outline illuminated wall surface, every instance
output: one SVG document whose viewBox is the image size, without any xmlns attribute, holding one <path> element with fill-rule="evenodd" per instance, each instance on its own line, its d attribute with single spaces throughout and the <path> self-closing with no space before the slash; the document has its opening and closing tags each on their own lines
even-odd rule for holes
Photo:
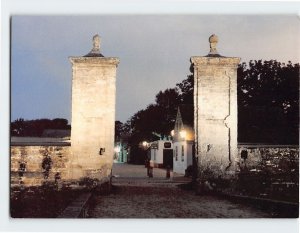
<svg viewBox="0 0 300 233">
<path fill-rule="evenodd" d="M 100 51 L 100 38 L 97 34 L 93 39 L 93 48 L 90 53 L 82 57 L 71 57 L 73 75 L 72 82 L 72 113 L 71 148 L 73 156 L 72 163 L 72 173 L 71 178 L 76 179 L 87 176 L 92 178 L 96 178 L 100 179 L 110 174 L 113 161 L 114 149 L 114 133 L 115 111 L 116 89 L 116 69 L 119 62 L 118 58 L 103 57 Z"/>
<path fill-rule="evenodd" d="M 214 35 L 210 37 L 211 50 L 208 56 L 202 57 L 191 57 L 191 62 L 194 68 L 194 100 L 195 108 L 194 116 L 195 134 L 196 152 L 201 170 L 202 171 L 212 172 L 216 177 L 230 175 L 234 175 L 235 171 L 235 161 L 238 157 L 237 144 L 237 66 L 241 58 L 221 57 L 216 50 L 217 37 Z"/>
<path fill-rule="evenodd" d="M 53 145 L 45 146 L 40 145 L 30 146 L 11 145 L 11 187 L 18 186 L 22 183 L 24 186 L 38 186 L 47 181 L 55 181 L 55 176 L 58 172 L 60 177 L 59 182 L 68 181 L 71 171 L 71 165 L 72 159 L 70 146 Z M 294 177 L 298 183 L 298 175 L 297 177 L 299 160 L 299 148 L 287 146 L 277 146 L 243 145 L 239 145 L 239 155 L 243 151 L 247 150 L 247 158 L 245 161 L 241 161 L 241 167 L 246 166 L 253 174 L 267 169 L 273 176 L 277 174 L 286 174 L 291 176 L 285 178 L 285 182 L 291 182 Z M 42 165 L 46 157 L 50 157 L 50 161 L 51 161 L 49 169 L 48 177 L 45 177 L 45 166 Z M 293 162 L 295 169 L 291 169 L 291 162 Z M 282 175 L 279 178 L 284 179 Z"/>
<path fill-rule="evenodd" d="M 37 186 L 42 185 L 46 181 L 55 181 L 55 176 L 61 180 L 68 180 L 70 175 L 70 167 L 72 158 L 71 153 L 70 146 L 63 146 L 57 145 L 45 146 L 39 145 L 31 146 L 11 146 L 11 187 L 18 186 L 22 184 L 26 186 Z"/>
</svg>

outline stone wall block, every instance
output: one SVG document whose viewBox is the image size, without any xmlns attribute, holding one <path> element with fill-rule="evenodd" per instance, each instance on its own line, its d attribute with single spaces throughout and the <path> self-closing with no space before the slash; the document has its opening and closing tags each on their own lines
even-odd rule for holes
<svg viewBox="0 0 300 233">
<path fill-rule="evenodd" d="M 55 173 L 60 173 L 61 177 L 61 180 L 70 181 L 68 174 L 68 170 L 70 169 L 71 156 L 72 158 L 70 146 L 31 146 L 11 146 L 11 181 L 12 185 L 20 185 L 22 180 L 23 185 L 28 186 L 37 186 L 41 185 L 45 181 L 54 181 Z M 50 156 L 52 162 L 48 180 L 44 180 L 42 164 L 43 159 L 46 155 Z M 19 172 L 20 167 L 20 163 L 25 163 L 26 168 L 22 177 L 21 178 Z M 61 155 L 57 156 L 55 152 L 60 151 Z"/>
</svg>

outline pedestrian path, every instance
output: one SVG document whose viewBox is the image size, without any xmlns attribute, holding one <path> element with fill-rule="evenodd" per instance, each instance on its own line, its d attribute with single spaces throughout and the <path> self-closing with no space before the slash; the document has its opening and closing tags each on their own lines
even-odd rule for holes
<svg viewBox="0 0 300 233">
<path fill-rule="evenodd" d="M 143 165 L 137 165 L 122 163 L 114 163 L 113 165 L 112 174 L 113 176 L 118 177 L 147 177 L 147 168 Z M 160 168 L 153 168 L 153 176 L 156 178 L 165 178 L 166 176 L 166 169 Z M 175 173 L 171 171 L 171 177 L 184 177 L 184 175 L 182 174 Z"/>
<path fill-rule="evenodd" d="M 169 178 L 166 177 L 166 170 L 161 168 L 153 168 L 153 177 L 151 178 L 147 176 L 147 168 L 142 165 L 120 164 L 114 164 L 112 174 L 113 175 L 112 182 L 113 185 L 130 185 L 147 186 L 170 185 L 172 184 L 177 185 L 180 183 L 187 183 L 191 182 L 191 178 L 184 177 L 184 175 L 171 172 L 171 177 Z"/>
<path fill-rule="evenodd" d="M 238 204 L 216 196 L 198 196 L 192 191 L 183 190 L 171 184 L 157 185 L 153 186 L 141 185 L 121 185 L 119 182 L 118 185 L 113 185 L 112 193 L 110 195 L 100 196 L 95 196 L 93 203 L 88 211 L 88 217 L 91 218 L 261 218 L 272 217 L 271 213 L 265 212 L 245 204 Z"/>
<path fill-rule="evenodd" d="M 178 185 L 181 183 L 185 183 L 189 182 L 191 178 L 187 178 L 179 174 L 172 174 L 170 179 L 166 179 L 166 171 L 163 169 L 154 168 L 154 178 L 147 177 L 147 171 L 145 167 L 141 165 L 119 164 L 114 164 L 112 174 L 113 174 L 112 183 L 112 192 L 108 195 L 95 196 L 93 202 L 88 211 L 88 217 L 93 218 L 242 218 L 265 217 L 271 217 L 271 214 L 259 210 L 247 205 L 234 203 L 221 197 L 213 196 L 201 196 L 195 195 L 194 191 L 181 189 Z"/>
</svg>

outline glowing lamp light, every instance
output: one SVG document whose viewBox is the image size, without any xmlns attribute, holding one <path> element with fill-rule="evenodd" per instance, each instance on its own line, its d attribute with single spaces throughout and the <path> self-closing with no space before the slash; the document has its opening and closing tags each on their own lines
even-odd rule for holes
<svg viewBox="0 0 300 233">
<path fill-rule="evenodd" d="M 118 146 L 114 148 L 114 151 L 117 153 L 121 152 L 120 151 L 120 147 Z"/>
<path fill-rule="evenodd" d="M 148 144 L 148 142 L 147 141 L 143 141 L 142 144 L 145 148 Z"/>
<path fill-rule="evenodd" d="M 175 133 L 174 134 L 174 130 L 171 131 L 171 136 L 173 137 Z"/>
<path fill-rule="evenodd" d="M 186 137 L 186 132 L 187 131 L 183 130 L 179 132 L 181 138 L 185 139 Z"/>
</svg>

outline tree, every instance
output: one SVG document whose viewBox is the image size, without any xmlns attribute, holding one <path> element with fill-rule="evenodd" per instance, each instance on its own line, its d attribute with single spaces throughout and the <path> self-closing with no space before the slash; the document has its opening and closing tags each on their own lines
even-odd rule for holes
<svg viewBox="0 0 300 233">
<path fill-rule="evenodd" d="M 186 77 L 188 78 L 184 80 L 180 83 L 176 84 L 176 86 L 179 90 L 179 95 L 181 104 L 188 104 L 193 105 L 193 100 L 194 82 L 194 78 L 193 74 L 191 74 Z"/>
<path fill-rule="evenodd" d="M 119 121 L 115 121 L 115 141 L 119 141 L 124 131 L 123 127 L 124 127 L 123 123 Z"/>
<path fill-rule="evenodd" d="M 24 136 L 37 137 L 41 137 L 45 129 L 70 129 L 71 127 L 72 126 L 68 125 L 68 120 L 61 118 L 57 118 L 52 120 L 48 119 L 25 120 L 22 118 L 20 118 L 15 120 L 15 121 L 11 123 L 11 136 L 21 136 L 26 137 Z"/>
<path fill-rule="evenodd" d="M 18 118 L 20 119 L 17 119 L 13 122 L 11 124 L 11 135 L 14 136 L 23 136 L 24 134 L 25 128 L 26 126 L 23 118 Z"/>
<path fill-rule="evenodd" d="M 68 125 L 68 120 L 66 119 L 60 118 L 56 118 L 54 119 L 53 119 L 48 127 L 51 127 L 53 129 L 69 129 L 70 127 Z"/>
<path fill-rule="evenodd" d="M 240 142 L 254 142 L 282 144 L 298 144 L 299 94 L 299 64 L 292 64 L 290 61 L 288 64 L 280 63 L 275 60 L 265 61 L 259 60 L 257 61 L 250 61 L 248 65 L 245 63 L 240 64 L 237 71 L 238 85 L 238 121 L 239 119 L 238 133 Z"/>
<path fill-rule="evenodd" d="M 147 106 L 146 109 L 141 110 L 136 113 L 125 123 L 124 128 L 126 132 L 130 134 L 129 143 L 131 150 L 131 158 L 139 163 L 141 162 L 140 158 L 142 153 L 143 153 L 140 148 L 140 143 L 143 141 L 151 141 L 159 139 L 158 135 L 162 138 L 169 137 L 171 131 L 174 127 L 177 109 L 180 104 L 193 102 L 193 80 L 192 76 L 188 76 L 188 79 L 183 81 L 182 83 L 177 84 L 175 88 L 169 88 L 165 90 L 158 93 L 155 98 L 155 103 Z"/>
</svg>

